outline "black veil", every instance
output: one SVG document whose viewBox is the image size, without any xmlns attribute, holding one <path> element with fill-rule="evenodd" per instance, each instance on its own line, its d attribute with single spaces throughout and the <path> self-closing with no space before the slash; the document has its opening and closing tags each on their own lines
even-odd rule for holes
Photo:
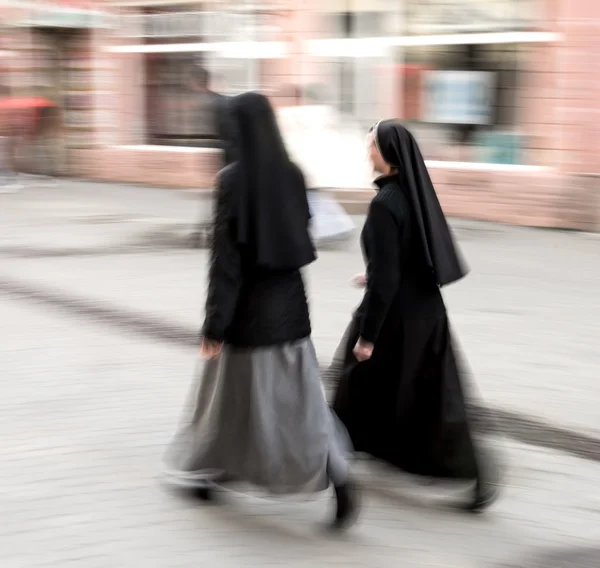
<svg viewBox="0 0 600 568">
<path fill-rule="evenodd" d="M 316 257 L 308 228 L 310 217 L 304 178 L 299 168 L 290 161 L 279 130 L 274 112 L 267 98 L 259 93 L 250 92 L 233 97 L 230 102 L 230 113 L 236 129 L 238 148 L 238 161 L 233 164 L 229 173 L 233 178 L 230 213 L 238 244 L 243 246 L 252 254 L 254 262 L 261 267 L 272 269 L 298 269 L 314 261 Z"/>
<path fill-rule="evenodd" d="M 391 166 L 397 169 L 401 186 L 406 190 L 414 210 L 417 226 L 423 242 L 427 262 L 434 272 L 437 282 L 441 286 L 457 281 L 466 275 L 468 270 L 455 243 L 440 204 L 418 145 L 412 134 L 396 120 L 382 120 L 374 127 L 375 141 L 384 160 Z"/>
</svg>

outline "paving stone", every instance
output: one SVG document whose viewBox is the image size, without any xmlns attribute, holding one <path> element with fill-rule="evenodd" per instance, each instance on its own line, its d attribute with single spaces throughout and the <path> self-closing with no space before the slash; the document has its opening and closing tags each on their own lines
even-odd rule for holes
<svg viewBox="0 0 600 568">
<path fill-rule="evenodd" d="M 329 496 L 281 501 L 263 500 L 255 493 L 246 496 L 228 495 L 223 507 L 206 507 L 183 501 L 163 489 L 160 482 L 161 455 L 177 424 L 195 366 L 194 350 L 133 338 L 92 322 L 77 321 L 41 307 L 0 295 L 1 330 L 0 387 L 0 511 L 0 565 L 10 568 L 137 566 L 157 568 L 293 566 L 384 568 L 403 567 L 489 568 L 541 556 L 551 549 L 571 550 L 593 548 L 600 538 L 599 464 L 509 442 L 502 443 L 509 464 L 503 498 L 485 517 L 470 516 L 445 506 L 450 497 L 458 498 L 460 489 L 427 488 L 407 477 L 361 462 L 356 473 L 366 486 L 364 514 L 358 526 L 347 535 L 335 537 L 320 530 L 331 506 Z"/>
</svg>

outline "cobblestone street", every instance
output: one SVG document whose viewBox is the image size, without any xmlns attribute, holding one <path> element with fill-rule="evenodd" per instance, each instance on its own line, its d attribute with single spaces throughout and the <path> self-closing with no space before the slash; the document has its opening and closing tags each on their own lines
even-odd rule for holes
<svg viewBox="0 0 600 568">
<path fill-rule="evenodd" d="M 1 368 L 0 403 L 1 486 L 0 566 L 10 568 L 75 566 L 85 568 L 142 566 L 156 568 L 283 566 L 496 568 L 582 568 L 600 565 L 600 463 L 509 440 L 497 440 L 508 465 L 504 496 L 486 516 L 472 517 L 446 506 L 446 493 L 362 463 L 356 466 L 365 486 L 365 511 L 359 525 L 344 537 L 334 537 L 319 529 L 330 512 L 329 495 L 307 501 L 272 502 L 250 496 L 228 495 L 222 507 L 193 505 L 166 492 L 160 485 L 161 454 L 175 428 L 194 373 L 195 351 L 193 344 L 175 337 L 178 328 L 193 336 L 201 320 L 205 278 L 206 251 L 185 250 L 184 237 L 199 208 L 181 193 L 68 182 L 63 187 L 46 191 L 32 189 L 1 199 L 0 272 Z M 485 403 L 596 439 L 600 438 L 598 368 L 599 363 L 600 307 L 597 300 L 600 242 L 595 236 L 456 222 L 456 231 L 474 273 L 446 292 L 452 317 Z M 359 294 L 347 285 L 348 278 L 362 267 L 356 243 L 324 252 L 309 273 L 315 344 L 325 364 L 331 357 Z M 50 299 L 51 294 L 137 315 L 138 325 L 120 326 L 118 318 L 97 319 Z M 160 338 L 135 331 L 144 316 L 171 325 Z M 463 489 L 455 489 L 450 500 L 459 499 Z M 148 247 L 130 250 L 147 238 Z M 18 286 L 40 294 L 18 293 Z"/>
</svg>

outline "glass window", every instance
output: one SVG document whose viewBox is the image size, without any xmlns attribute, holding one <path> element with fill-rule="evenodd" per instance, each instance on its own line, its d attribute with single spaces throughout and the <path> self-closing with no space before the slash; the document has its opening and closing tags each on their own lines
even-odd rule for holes
<svg viewBox="0 0 600 568">
<path fill-rule="evenodd" d="M 389 81 L 381 72 L 387 65 L 391 54 L 376 47 L 356 43 L 351 46 L 333 47 L 333 52 L 314 57 L 320 59 L 327 68 L 322 78 L 326 83 L 329 91 L 334 97 L 334 105 L 339 112 L 362 128 L 368 128 L 381 114 L 385 108 L 389 108 L 391 93 L 388 87 Z M 388 37 L 394 34 L 400 26 L 402 2 L 391 0 L 347 0 L 331 6 L 323 5 L 321 15 L 323 32 L 319 39 L 349 41 Z"/>
<path fill-rule="evenodd" d="M 217 138 L 215 93 L 232 94 L 252 88 L 256 80 L 254 76 L 256 61 L 230 54 L 226 55 L 210 50 L 195 51 L 170 51 L 145 54 L 145 84 L 146 142 L 150 144 L 171 145 L 204 145 Z M 143 37 L 145 45 L 164 45 L 208 42 L 222 44 L 228 41 L 246 39 L 254 16 L 254 12 L 202 12 L 202 6 L 198 3 L 189 5 L 166 6 L 144 10 L 136 20 L 136 28 Z M 193 82 L 194 70 L 200 67 L 209 72 L 208 92 L 203 93 L 194 88 Z"/>
<path fill-rule="evenodd" d="M 433 160 L 468 161 L 514 164 L 523 163 L 524 157 L 520 150 L 523 145 L 523 134 L 520 128 L 520 105 L 519 76 L 524 47 L 516 44 L 497 45 L 472 45 L 417 47 L 397 50 L 395 70 L 399 87 L 394 114 L 404 119 L 419 141 L 426 159 Z"/>
<path fill-rule="evenodd" d="M 197 119 L 202 113 L 198 106 L 198 97 L 194 97 L 189 85 L 193 66 L 202 62 L 202 57 L 187 53 L 146 54 L 146 98 L 147 130 L 148 142 L 158 144 L 172 143 L 205 136 L 210 129 L 210 125 Z"/>
<path fill-rule="evenodd" d="M 487 44 L 480 38 L 470 43 L 470 34 L 536 31 L 545 8 L 542 0 L 327 0 L 321 7 L 325 33 L 319 39 L 326 38 L 312 56 L 322 60 L 329 70 L 323 76 L 333 96 L 336 108 L 362 129 L 383 117 L 397 117 L 405 121 L 419 140 L 426 159 L 445 161 L 469 161 L 506 164 L 526 164 L 540 140 L 533 140 L 530 113 L 532 92 L 525 93 L 524 76 L 532 44 L 507 43 Z M 518 41 L 513 36 L 503 41 Z"/>
</svg>

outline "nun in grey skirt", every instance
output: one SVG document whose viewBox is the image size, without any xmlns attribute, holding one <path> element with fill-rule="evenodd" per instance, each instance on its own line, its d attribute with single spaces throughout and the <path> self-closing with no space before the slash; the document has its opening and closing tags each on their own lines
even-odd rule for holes
<svg viewBox="0 0 600 568">
<path fill-rule="evenodd" d="M 203 360 L 193 392 L 191 412 L 166 453 L 171 481 L 192 488 L 205 499 L 210 497 L 211 485 L 228 480 L 245 481 L 279 495 L 317 493 L 333 487 L 337 499 L 333 525 L 343 529 L 356 517 L 356 499 L 349 473 L 350 445 L 348 435 L 329 407 L 323 392 L 318 364 L 312 341 L 308 306 L 301 269 L 316 259 L 308 228 L 310 217 L 302 171 L 289 160 L 271 105 L 263 95 L 248 92 L 231 99 L 231 116 L 238 131 L 239 159 L 220 172 L 217 179 L 217 197 L 205 321 L 202 332 L 201 354 Z"/>
</svg>

